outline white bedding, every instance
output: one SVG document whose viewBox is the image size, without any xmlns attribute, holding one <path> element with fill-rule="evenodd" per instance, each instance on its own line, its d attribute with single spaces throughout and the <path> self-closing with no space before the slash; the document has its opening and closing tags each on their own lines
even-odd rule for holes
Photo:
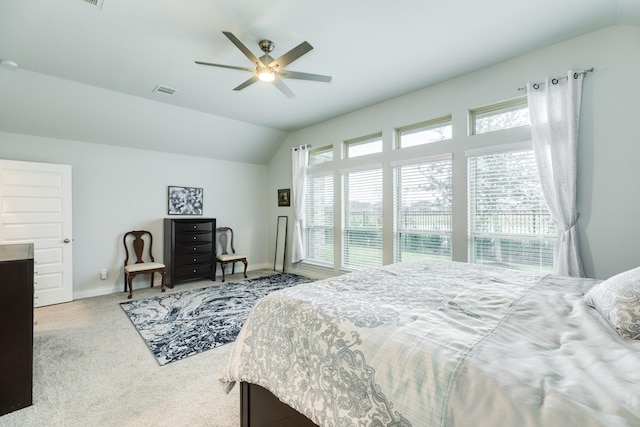
<svg viewBox="0 0 640 427">
<path fill-rule="evenodd" d="M 237 380 L 261 385 L 320 426 L 609 426 L 640 426 L 640 341 L 621 338 L 596 311 L 583 302 L 584 293 L 597 282 L 589 279 L 573 279 L 453 262 L 417 262 L 395 264 L 285 289 L 265 297 L 254 307 L 233 347 L 222 380 L 229 390 Z"/>
</svg>

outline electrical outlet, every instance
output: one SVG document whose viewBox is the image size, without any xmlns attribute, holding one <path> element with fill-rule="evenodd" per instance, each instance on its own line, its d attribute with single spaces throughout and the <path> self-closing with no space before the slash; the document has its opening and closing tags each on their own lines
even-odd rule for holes
<svg viewBox="0 0 640 427">
<path fill-rule="evenodd" d="M 106 280 L 107 278 L 107 269 L 103 269 L 105 268 L 101 269 L 101 280 Z"/>
</svg>

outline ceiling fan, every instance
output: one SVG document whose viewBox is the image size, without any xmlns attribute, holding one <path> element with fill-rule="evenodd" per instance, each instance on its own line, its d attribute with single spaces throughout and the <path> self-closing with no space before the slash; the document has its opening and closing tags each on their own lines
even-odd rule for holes
<svg viewBox="0 0 640 427">
<path fill-rule="evenodd" d="M 278 58 L 274 59 L 268 54 L 273 51 L 275 44 L 269 40 L 260 40 L 259 47 L 265 53 L 260 58 L 256 57 L 241 41 L 230 32 L 223 31 L 223 34 L 256 66 L 254 68 L 226 65 L 199 61 L 195 61 L 196 64 L 213 66 L 246 71 L 254 73 L 253 76 L 238 86 L 233 89 L 239 91 L 258 81 L 272 82 L 278 89 L 288 97 L 294 97 L 295 95 L 291 90 L 281 79 L 286 78 L 316 81 L 323 82 L 331 82 L 331 77 L 329 76 L 285 70 L 284 68 L 288 65 L 313 49 L 313 48 L 306 40 Z"/>
</svg>

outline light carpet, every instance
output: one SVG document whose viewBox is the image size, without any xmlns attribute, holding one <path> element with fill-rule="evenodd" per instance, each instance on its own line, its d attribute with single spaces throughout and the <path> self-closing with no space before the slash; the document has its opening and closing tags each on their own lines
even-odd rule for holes
<svg viewBox="0 0 640 427">
<path fill-rule="evenodd" d="M 231 349 L 227 344 L 168 365 L 160 366 L 118 303 L 126 301 L 128 292 L 122 292 L 122 275 L 117 282 L 118 292 L 34 309 L 34 348 L 33 405 L 0 417 L 0 427 L 211 427 L 240 427 L 239 386 L 226 395 L 219 381 Z M 135 300 L 161 295 L 157 286 L 151 288 L 143 276 L 134 292 Z M 167 292 L 172 293 L 212 286 L 221 283 L 208 280 L 199 280 L 180 284 Z M 250 278 L 273 274 L 272 268 L 247 271 Z M 227 275 L 227 282 L 244 280 L 241 273 Z"/>
<path fill-rule="evenodd" d="M 308 278 L 293 274 L 283 273 L 204 288 L 138 300 L 120 303 L 121 307 L 127 315 L 142 337 L 160 365 L 164 365 L 234 341 L 255 302 L 262 297 L 277 290 L 312 281 Z"/>
</svg>

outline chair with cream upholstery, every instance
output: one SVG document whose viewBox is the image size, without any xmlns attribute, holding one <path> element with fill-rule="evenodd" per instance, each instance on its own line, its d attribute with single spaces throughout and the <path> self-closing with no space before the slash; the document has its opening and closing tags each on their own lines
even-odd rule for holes
<svg viewBox="0 0 640 427">
<path fill-rule="evenodd" d="M 246 272 L 248 263 L 245 255 L 236 254 L 234 246 L 234 237 L 233 230 L 228 227 L 220 227 L 216 229 L 219 234 L 218 241 L 220 252 L 217 253 L 216 258 L 216 263 L 214 269 L 214 279 L 217 268 L 217 263 L 220 263 L 222 271 L 222 282 L 225 282 L 225 268 L 228 263 L 232 263 L 232 274 L 235 274 L 235 262 L 243 262 L 244 266 L 244 277 L 247 278 Z M 228 253 L 227 248 L 228 242 L 230 245 L 231 253 Z"/>
<path fill-rule="evenodd" d="M 123 241 L 125 249 L 124 274 L 124 290 L 126 293 L 128 285 L 129 293 L 128 298 L 132 298 L 132 282 L 134 277 L 140 274 L 151 274 L 151 287 L 154 287 L 154 273 L 160 273 L 161 277 L 161 291 L 165 293 L 165 280 L 166 272 L 164 264 L 155 262 L 152 252 L 152 235 L 149 231 L 143 230 L 137 231 L 130 231 L 124 234 Z M 135 254 L 135 263 L 132 255 Z"/>
</svg>

